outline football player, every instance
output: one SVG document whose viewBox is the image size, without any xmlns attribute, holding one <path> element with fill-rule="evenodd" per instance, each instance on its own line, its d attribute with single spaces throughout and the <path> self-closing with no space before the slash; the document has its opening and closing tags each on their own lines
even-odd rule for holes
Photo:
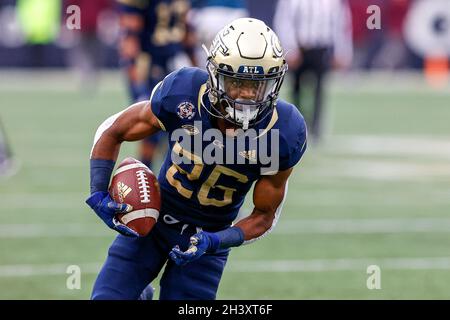
<svg viewBox="0 0 450 320">
<path fill-rule="evenodd" d="M 296 107 L 278 98 L 279 92 L 287 67 L 283 51 L 275 33 L 261 21 L 250 18 L 241 18 L 227 25 L 217 35 L 208 53 L 207 72 L 197 68 L 183 68 L 170 74 L 154 88 L 149 101 L 140 102 L 107 119 L 97 130 L 91 153 L 91 195 L 86 202 L 108 226 L 120 233 L 110 247 L 107 258 L 95 283 L 92 294 L 92 299 L 137 299 L 145 287 L 164 269 L 160 283 L 160 299 L 215 299 L 219 283 L 231 248 L 253 242 L 267 235 L 274 227 L 280 216 L 282 205 L 287 193 L 288 178 L 306 150 L 306 128 L 304 120 Z M 122 142 L 138 140 L 164 129 L 169 133 L 169 149 L 158 178 L 161 190 L 162 204 L 158 221 L 147 237 L 140 237 L 132 230 L 115 219 L 116 213 L 130 210 L 129 205 L 115 203 L 108 193 L 108 185 Z M 268 165 L 255 150 L 249 149 L 249 139 L 245 144 L 235 145 L 235 141 L 251 132 L 257 132 L 252 141 L 269 141 L 266 146 L 262 143 L 257 146 L 272 154 L 271 161 L 278 164 L 276 170 L 264 170 Z M 246 195 L 254 182 L 253 196 L 254 208 L 251 214 L 233 225 L 235 219 Z M 205 154 L 211 143 L 220 151 L 234 154 L 224 162 L 206 163 Z M 199 148 L 187 147 L 189 142 L 208 130 L 213 129 L 222 136 L 208 139 L 204 135 Z M 188 133 L 181 140 L 173 136 L 183 130 Z"/>
<path fill-rule="evenodd" d="M 148 100 L 149 94 L 157 83 L 161 81 L 166 75 L 181 65 L 191 64 L 185 52 L 183 44 L 187 30 L 186 18 L 190 5 L 189 0 L 117 0 L 119 4 L 120 20 L 120 34 L 119 49 L 121 66 L 125 69 L 128 81 L 129 92 L 133 102 Z M 142 162 L 150 168 L 155 150 L 162 137 L 162 134 L 155 134 L 143 139 L 139 151 Z"/>
</svg>

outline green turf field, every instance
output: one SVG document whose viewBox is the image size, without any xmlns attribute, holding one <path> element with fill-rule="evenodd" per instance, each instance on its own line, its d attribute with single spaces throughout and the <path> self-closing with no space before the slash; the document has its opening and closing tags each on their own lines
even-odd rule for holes
<svg viewBox="0 0 450 320">
<path fill-rule="evenodd" d="M 311 145 L 290 181 L 288 197 L 278 226 L 272 235 L 254 244 L 232 250 L 218 294 L 218 299 L 433 299 L 450 299 L 450 261 L 450 88 L 430 89 L 415 75 L 393 75 L 353 76 L 352 80 L 334 79 L 327 97 L 327 139 L 321 146 Z M 126 97 L 118 74 L 108 74 L 97 95 L 78 93 L 69 74 L 3 74 L 0 84 L 1 109 L 0 114 L 19 164 L 19 172 L 14 176 L 0 181 L 0 299 L 88 299 L 94 279 L 114 236 L 84 203 L 88 190 L 88 158 L 95 129 L 102 120 L 126 106 Z M 70 265 L 79 265 L 82 272 L 81 290 L 66 289 L 66 268 Z M 381 267 L 381 290 L 368 290 L 366 268 L 373 264 Z M 129 144 L 123 147 L 120 158 L 135 154 L 135 145 Z"/>
</svg>

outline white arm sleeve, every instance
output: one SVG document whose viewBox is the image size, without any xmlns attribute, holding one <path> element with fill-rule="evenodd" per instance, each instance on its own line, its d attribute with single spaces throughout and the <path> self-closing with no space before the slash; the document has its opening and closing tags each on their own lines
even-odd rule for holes
<svg viewBox="0 0 450 320">
<path fill-rule="evenodd" d="M 98 128 L 95 134 L 94 141 L 91 150 L 90 156 L 92 157 L 92 153 L 95 146 L 98 141 L 104 132 L 112 126 L 113 124 L 121 114 L 133 106 L 133 105 L 111 116 L 104 121 Z"/>
</svg>

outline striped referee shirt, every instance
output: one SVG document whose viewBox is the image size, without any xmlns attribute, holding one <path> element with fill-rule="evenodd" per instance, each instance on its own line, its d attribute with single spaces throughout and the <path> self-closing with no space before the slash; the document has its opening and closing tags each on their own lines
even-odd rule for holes
<svg viewBox="0 0 450 320">
<path fill-rule="evenodd" d="M 352 27 L 350 10 L 346 0 L 279 0 L 275 14 L 274 21 L 274 29 L 279 37 L 280 41 L 286 52 L 301 48 L 307 49 L 318 48 L 333 48 L 334 52 L 335 58 L 345 63 L 351 62 L 353 52 L 352 39 Z"/>
</svg>

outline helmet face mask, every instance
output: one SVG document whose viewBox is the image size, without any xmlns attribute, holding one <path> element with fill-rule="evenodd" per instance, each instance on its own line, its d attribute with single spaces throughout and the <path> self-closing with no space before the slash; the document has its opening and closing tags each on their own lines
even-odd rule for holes
<svg viewBox="0 0 450 320">
<path fill-rule="evenodd" d="M 211 115 L 224 119 L 245 130 L 257 124 L 270 114 L 275 106 L 279 92 L 287 67 L 280 44 L 274 32 L 261 21 L 251 18 L 243 18 L 234 21 L 219 32 L 214 40 L 208 55 L 207 70 L 209 74 L 208 87 L 209 98 L 211 102 Z"/>
</svg>

